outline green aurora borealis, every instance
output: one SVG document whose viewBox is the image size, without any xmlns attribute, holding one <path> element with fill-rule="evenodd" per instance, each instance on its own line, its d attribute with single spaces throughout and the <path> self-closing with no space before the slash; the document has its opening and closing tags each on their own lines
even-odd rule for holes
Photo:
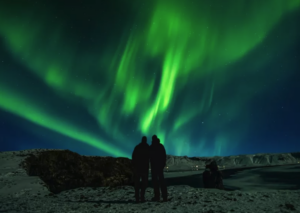
<svg viewBox="0 0 300 213">
<path fill-rule="evenodd" d="M 203 155 L 221 155 L 245 153 L 260 150 L 261 142 L 257 141 L 249 148 L 249 135 L 256 135 L 252 128 L 257 122 L 252 114 L 255 110 L 257 98 L 268 96 L 280 87 L 287 84 L 299 64 L 297 58 L 286 57 L 295 54 L 293 47 L 298 43 L 300 32 L 297 28 L 299 21 L 300 0 L 209 0 L 175 0 L 127 1 L 123 0 L 99 1 L 76 1 L 63 4 L 58 1 L 0 1 L 0 23 L 1 57 L 11 59 L 2 61 L 0 68 L 0 109 L 8 113 L 30 122 L 24 128 L 35 133 L 37 125 L 49 130 L 47 138 L 51 138 L 51 134 L 57 134 L 73 140 L 71 149 L 86 146 L 102 155 L 121 156 L 129 156 L 142 135 L 148 136 L 148 144 L 153 134 L 157 134 L 166 148 L 168 154 L 196 156 Z M 61 146 L 54 141 L 55 147 Z M 289 143 L 297 143 L 291 139 Z"/>
</svg>

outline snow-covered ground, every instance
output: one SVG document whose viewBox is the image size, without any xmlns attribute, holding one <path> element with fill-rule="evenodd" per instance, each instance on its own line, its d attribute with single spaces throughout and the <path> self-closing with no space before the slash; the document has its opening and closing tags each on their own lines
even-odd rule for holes
<svg viewBox="0 0 300 213">
<path fill-rule="evenodd" d="M 242 212 L 271 212 L 300 212 L 300 164 L 237 170 L 223 170 L 225 187 L 229 189 L 239 189 L 234 191 L 223 191 L 212 189 L 205 189 L 201 188 L 202 184 L 201 175 L 202 171 L 176 172 L 166 172 L 165 176 L 168 187 L 169 197 L 170 201 L 165 203 L 148 201 L 153 197 L 153 192 L 151 187 L 147 187 L 146 198 L 147 202 L 139 204 L 135 204 L 134 199 L 134 191 L 133 187 L 127 186 L 112 190 L 106 187 L 88 188 L 81 188 L 65 191 L 59 194 L 55 195 L 49 192 L 38 177 L 29 177 L 23 169 L 18 166 L 21 161 L 26 157 L 24 154 L 33 153 L 37 153 L 42 150 L 25 150 L 27 151 L 9 152 L 0 152 L 0 212 L 41 212 L 45 213 L 56 212 L 141 212 Z"/>
</svg>

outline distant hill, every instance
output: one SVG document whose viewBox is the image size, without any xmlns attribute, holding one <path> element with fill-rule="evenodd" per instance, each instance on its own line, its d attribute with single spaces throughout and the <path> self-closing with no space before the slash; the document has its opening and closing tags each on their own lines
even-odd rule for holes
<svg viewBox="0 0 300 213">
<path fill-rule="evenodd" d="M 177 156 L 167 155 L 167 164 L 168 170 L 181 170 L 200 169 L 204 169 L 206 164 L 210 162 L 211 160 L 215 160 L 219 166 L 219 168 L 230 168 L 245 167 L 266 166 L 279 165 L 294 164 L 300 163 L 300 152 L 296 152 L 292 153 L 264 153 L 249 155 L 226 156 L 224 157 L 219 156 L 209 157 L 197 157 Z"/>
</svg>

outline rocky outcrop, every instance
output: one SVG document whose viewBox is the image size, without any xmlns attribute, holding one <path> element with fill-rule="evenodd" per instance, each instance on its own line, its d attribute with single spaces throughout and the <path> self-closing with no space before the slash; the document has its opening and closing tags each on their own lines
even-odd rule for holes
<svg viewBox="0 0 300 213">
<path fill-rule="evenodd" d="M 81 187 L 117 186 L 128 185 L 132 185 L 133 169 L 130 159 L 121 157 L 117 158 L 109 157 L 94 157 L 82 156 L 74 152 L 67 150 L 52 150 L 40 152 L 38 155 L 31 154 L 19 165 L 24 168 L 29 176 L 38 176 L 42 179 L 49 190 L 54 193 L 58 193 L 65 190 Z"/>
<path fill-rule="evenodd" d="M 198 167 L 196 168 L 203 169 L 206 164 L 213 160 L 215 160 L 220 167 L 244 167 L 259 166 L 276 165 L 293 164 L 300 163 L 300 152 L 296 152 L 294 153 L 283 153 L 263 154 L 245 155 L 231 156 L 219 157 L 221 156 L 209 157 L 197 157 L 177 156 L 167 155 L 167 165 L 169 168 L 169 170 L 176 169 L 188 169 Z"/>
</svg>

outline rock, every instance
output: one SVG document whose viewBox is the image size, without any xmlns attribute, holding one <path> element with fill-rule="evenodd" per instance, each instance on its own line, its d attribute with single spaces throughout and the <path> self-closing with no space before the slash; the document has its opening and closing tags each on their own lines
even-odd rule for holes
<svg viewBox="0 0 300 213">
<path fill-rule="evenodd" d="M 45 183 L 50 192 L 57 193 L 66 190 L 82 187 L 94 187 L 109 186 L 113 187 L 125 185 L 131 185 L 133 182 L 133 169 L 130 159 L 121 157 L 117 158 L 109 157 L 92 157 L 82 156 L 74 152 L 67 150 L 53 150 L 41 152 L 37 155 L 30 155 L 19 165 L 24 168 L 29 176 L 39 176 Z"/>
<path fill-rule="evenodd" d="M 292 211 L 296 210 L 294 206 L 294 205 L 287 203 L 286 202 L 285 206 L 288 210 L 292 210 Z"/>
</svg>

